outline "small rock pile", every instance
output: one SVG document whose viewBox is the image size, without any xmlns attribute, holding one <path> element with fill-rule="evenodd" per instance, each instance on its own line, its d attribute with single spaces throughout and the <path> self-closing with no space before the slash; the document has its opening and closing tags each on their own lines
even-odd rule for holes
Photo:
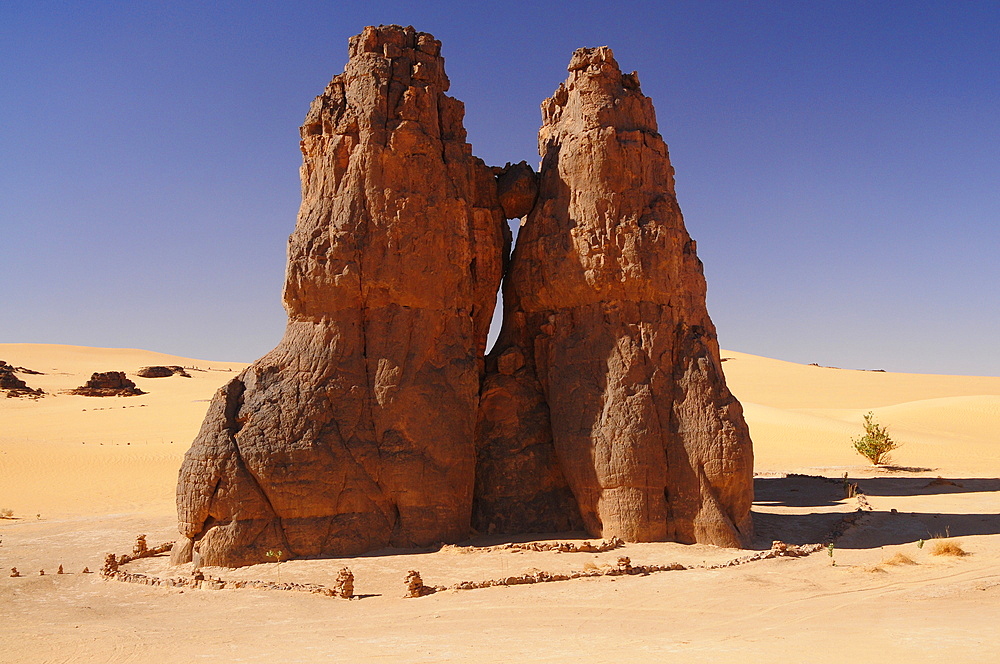
<svg viewBox="0 0 1000 664">
<path fill-rule="evenodd" d="M 415 570 L 409 570 L 405 579 L 406 591 L 405 598 L 415 598 L 429 595 L 444 589 L 443 587 L 435 586 L 426 586 L 423 582 L 419 572 Z"/>
</svg>

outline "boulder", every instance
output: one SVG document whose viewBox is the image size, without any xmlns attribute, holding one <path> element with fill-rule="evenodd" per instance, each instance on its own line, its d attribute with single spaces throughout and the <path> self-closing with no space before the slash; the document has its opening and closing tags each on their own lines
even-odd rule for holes
<svg viewBox="0 0 1000 664">
<path fill-rule="evenodd" d="M 477 476 L 474 527 L 491 532 L 544 532 L 580 525 L 592 536 L 638 541 L 670 540 L 739 546 L 751 538 L 752 447 L 740 405 L 726 387 L 715 331 L 705 305 L 706 285 L 694 242 L 686 231 L 675 194 L 673 172 L 650 99 L 641 93 L 637 74 L 622 74 L 609 48 L 577 49 L 570 62 L 568 79 L 542 104 L 543 122 L 538 138 L 542 160 L 538 198 L 522 226 L 504 283 L 505 312 L 499 340 L 488 359 L 477 428 Z"/>
<path fill-rule="evenodd" d="M 527 162 L 523 161 L 516 164 L 507 164 L 503 167 L 497 167 L 493 169 L 496 177 L 499 202 L 507 219 L 521 218 L 527 215 L 534 206 L 538 193 L 538 176 Z"/>
<path fill-rule="evenodd" d="M 268 550 L 282 550 L 286 557 L 355 554 L 388 546 L 409 547 L 462 540 L 469 535 L 475 469 L 474 433 L 487 334 L 510 240 L 491 170 L 471 153 L 463 125 L 464 105 L 450 96 L 439 41 L 410 27 L 372 26 L 350 40 L 348 65 L 313 103 L 301 128 L 302 202 L 295 230 L 289 240 L 284 302 L 289 321 L 281 343 L 218 391 L 180 471 L 177 500 L 182 541 L 174 548 L 173 562 L 233 566 L 264 562 Z"/>
</svg>

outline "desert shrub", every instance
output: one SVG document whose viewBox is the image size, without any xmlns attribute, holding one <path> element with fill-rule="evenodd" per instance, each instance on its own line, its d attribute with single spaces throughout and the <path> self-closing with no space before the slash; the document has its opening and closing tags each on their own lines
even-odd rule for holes
<svg viewBox="0 0 1000 664">
<path fill-rule="evenodd" d="M 931 548 L 931 554 L 938 556 L 951 556 L 960 557 L 968 555 L 962 548 L 959 543 L 953 541 L 948 539 L 940 539 L 934 541 Z"/>
<path fill-rule="evenodd" d="M 869 412 L 864 417 L 865 435 L 851 440 L 857 452 L 869 460 L 872 464 L 877 465 L 888 463 L 890 459 L 889 453 L 902 445 L 889 436 L 887 427 L 880 425 L 875 421 L 873 412 Z"/>
<path fill-rule="evenodd" d="M 4 508 L 0 508 L 0 517 L 9 518 L 13 517 L 14 513 L 12 509 Z"/>
<path fill-rule="evenodd" d="M 896 554 L 882 561 L 881 564 L 894 566 L 899 565 L 916 565 L 917 563 L 910 557 L 902 553 L 896 553 Z"/>
</svg>

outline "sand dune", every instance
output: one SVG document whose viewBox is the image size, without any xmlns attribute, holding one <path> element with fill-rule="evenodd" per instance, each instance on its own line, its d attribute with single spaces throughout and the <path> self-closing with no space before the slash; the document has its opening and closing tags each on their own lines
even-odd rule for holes
<svg viewBox="0 0 1000 664">
<path fill-rule="evenodd" d="M 330 584 L 341 566 L 350 566 L 363 599 L 350 602 L 302 593 L 255 590 L 186 591 L 113 582 L 79 573 L 85 565 L 97 570 L 106 551 L 128 552 L 139 531 L 154 544 L 174 537 L 173 492 L 177 469 L 215 390 L 245 366 L 134 350 L 0 343 L 0 360 L 46 373 L 20 376 L 50 394 L 38 400 L 0 398 L 0 508 L 13 509 L 16 519 L 0 519 L 0 570 L 16 566 L 26 576 L 0 579 L 0 661 L 6 662 L 375 661 L 588 661 L 763 661 L 821 652 L 859 662 L 936 661 L 945 656 L 971 662 L 995 661 L 1000 584 L 1000 378 L 895 374 L 806 366 L 724 350 L 728 383 L 743 404 L 755 444 L 757 549 L 767 549 L 772 538 L 794 543 L 818 542 L 860 506 L 838 479 L 846 472 L 872 507 L 836 540 L 835 550 L 797 559 L 767 560 L 725 569 L 705 568 L 748 554 L 743 551 L 665 543 L 635 544 L 597 555 L 447 547 L 438 551 L 398 552 L 340 560 L 305 560 L 207 572 L 230 580 L 251 579 Z M 637 564 L 680 563 L 692 569 L 645 576 L 607 577 L 535 585 L 443 592 L 420 599 L 401 599 L 406 569 L 419 569 L 429 584 L 496 579 L 540 569 L 550 572 L 611 568 L 622 554 Z M 849 446 L 869 409 L 905 445 L 894 454 L 898 469 L 874 469 Z M 125 370 L 146 396 L 99 398 L 64 395 L 96 371 Z M 131 571 L 164 576 L 190 574 L 162 557 L 131 562 Z M 135 370 L 146 365 L 190 366 L 191 378 L 136 379 Z M 930 538 L 948 535 L 972 555 L 961 557 L 933 556 Z M 915 564 L 888 563 L 899 552 Z M 70 574 L 52 574 L 60 563 Z"/>
<path fill-rule="evenodd" d="M 874 411 L 877 421 L 890 427 L 890 434 L 905 445 L 893 455 L 897 464 L 936 469 L 965 476 L 1000 476 L 1000 378 L 922 374 L 902 374 L 806 366 L 724 350 L 726 376 L 730 386 L 743 405 L 754 442 L 756 471 L 798 472 L 843 466 L 845 470 L 864 462 L 849 445 L 850 437 L 862 435 L 863 414 Z"/>
</svg>

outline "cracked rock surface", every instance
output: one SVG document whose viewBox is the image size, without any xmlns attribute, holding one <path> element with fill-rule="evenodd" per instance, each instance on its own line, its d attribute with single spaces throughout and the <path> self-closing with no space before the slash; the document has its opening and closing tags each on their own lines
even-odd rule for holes
<svg viewBox="0 0 1000 664">
<path fill-rule="evenodd" d="M 409 27 L 372 26 L 350 40 L 350 60 L 313 103 L 301 129 L 302 205 L 289 245 L 284 300 L 289 320 L 281 344 L 216 393 L 201 430 L 182 463 L 177 492 L 181 540 L 173 552 L 174 561 L 233 566 L 264 562 L 267 550 L 281 550 L 284 556 L 348 555 L 389 546 L 420 546 L 463 539 L 469 534 L 475 458 L 473 438 L 485 345 L 509 239 L 491 170 L 471 153 L 463 124 L 464 104 L 445 94 L 449 86 L 438 41 Z"/>
<path fill-rule="evenodd" d="M 302 206 L 289 244 L 284 299 L 289 324 L 279 345 L 218 391 L 180 471 L 177 494 L 181 539 L 172 551 L 173 562 L 236 567 L 278 558 L 354 555 L 390 546 L 415 547 L 465 540 L 474 531 L 500 533 L 587 531 L 591 536 L 636 541 L 670 540 L 739 546 L 751 538 L 752 448 L 740 405 L 726 387 L 714 327 L 707 313 L 702 268 L 676 202 L 672 169 L 650 99 L 642 94 L 637 74 L 622 74 L 609 48 L 578 49 L 571 60 L 568 78 L 543 105 L 539 173 L 523 162 L 492 169 L 472 155 L 463 125 L 464 105 L 450 97 L 439 41 L 410 27 L 378 26 L 351 39 L 349 63 L 312 104 L 302 128 Z M 505 308 L 499 341 L 484 359 L 487 333 L 502 277 Z M 517 247 L 508 261 L 510 234 L 506 218 L 522 218 Z"/>
<path fill-rule="evenodd" d="M 609 48 L 577 49 L 569 65 L 569 77 L 542 106 L 543 122 L 539 135 L 541 163 L 538 198 L 522 227 L 504 284 L 504 321 L 499 340 L 489 357 L 477 431 L 478 463 L 474 526 L 486 532 L 545 532 L 582 526 L 591 536 L 637 541 L 671 540 L 738 546 L 751 537 L 752 447 L 740 404 L 725 386 L 715 329 L 706 310 L 704 273 L 675 198 L 673 172 L 650 99 L 641 93 L 637 74 L 622 74 Z"/>
</svg>

